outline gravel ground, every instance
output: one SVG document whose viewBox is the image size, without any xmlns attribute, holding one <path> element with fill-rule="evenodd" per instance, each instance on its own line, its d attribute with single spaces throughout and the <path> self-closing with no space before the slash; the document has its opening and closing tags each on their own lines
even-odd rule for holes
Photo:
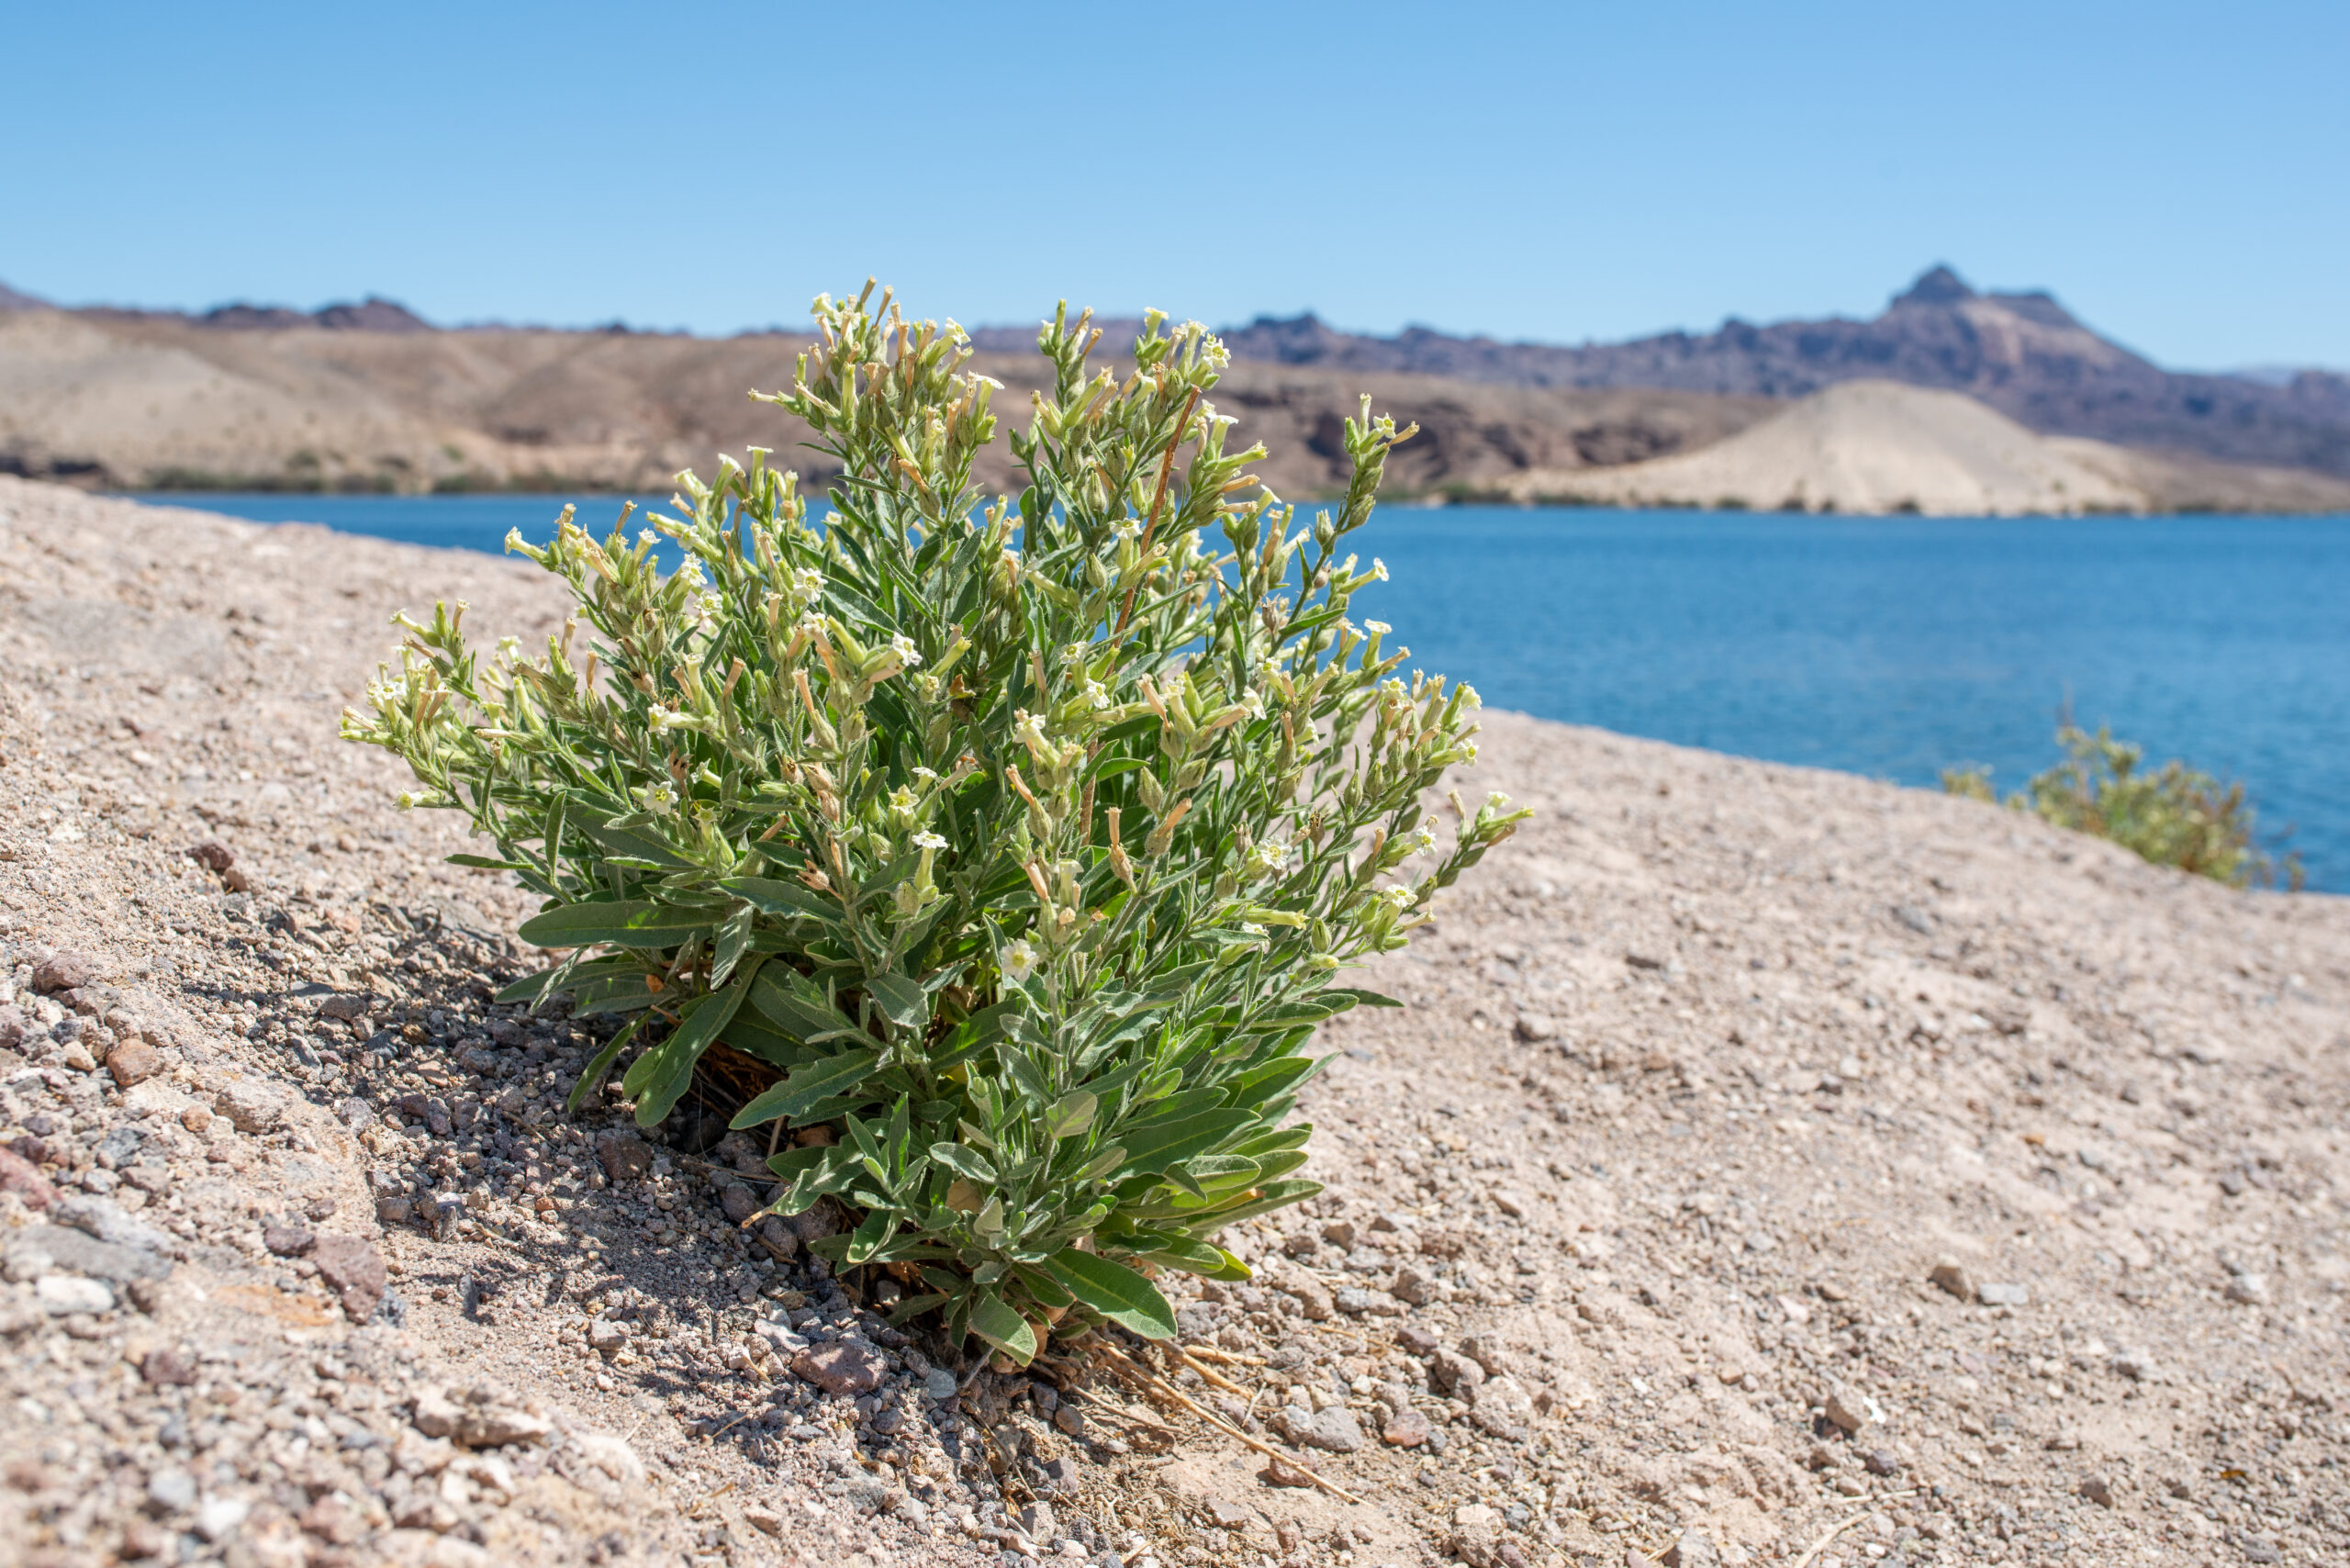
<svg viewBox="0 0 2350 1568">
<path fill-rule="evenodd" d="M 498 877 L 446 866 L 459 825 L 394 810 L 395 764 L 333 739 L 335 717 L 390 644 L 386 615 L 461 595 L 480 629 L 543 635 L 563 609 L 535 570 L 509 563 L 148 508 L 0 477 L 0 1310 L 13 1418 L 0 1430 L 0 1562 L 1121 1562 L 1126 1564 L 2339 1562 L 2350 1558 L 2342 1186 L 2350 1011 L 2350 904 L 2217 889 L 1986 806 L 1498 715 L 1475 779 L 1538 808 L 1422 942 L 1364 977 L 1404 1003 L 1331 1025 L 1337 1061 L 1309 1093 L 1323 1198 L 1228 1236 L 1258 1281 L 1178 1291 L 1189 1361 L 1125 1348 L 1165 1380 L 1147 1390 L 1081 1353 L 1009 1377 L 885 1326 L 800 1246 L 836 1215 L 740 1229 L 760 1151 L 682 1130 L 645 1142 L 618 1105 L 559 1114 L 593 1034 L 488 1002 L 531 958 L 507 938 L 528 902 Z"/>
</svg>

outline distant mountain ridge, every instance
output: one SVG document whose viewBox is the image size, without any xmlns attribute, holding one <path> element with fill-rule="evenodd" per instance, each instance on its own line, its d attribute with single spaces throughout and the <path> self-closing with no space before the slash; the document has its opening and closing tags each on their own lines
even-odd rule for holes
<svg viewBox="0 0 2350 1568">
<path fill-rule="evenodd" d="M 1795 320 L 1759 326 L 1732 318 L 1712 333 L 1669 332 L 1620 343 L 1568 346 L 1459 337 L 1416 326 L 1390 338 L 1339 332 L 1311 314 L 1287 319 L 1264 317 L 1222 334 L 1237 359 L 1348 371 L 1413 374 L 1524 386 L 1594 389 L 1639 387 L 1792 400 L 1853 379 L 1887 380 L 1969 394 L 2037 431 L 2350 476 L 2350 375 L 2317 371 L 2259 377 L 2169 372 L 2093 331 L 2045 291 L 1977 293 L 1947 265 L 1930 268 L 1873 319 Z M 1002 351 L 1033 345 L 1034 329 L 988 328 L 973 334 L 982 346 Z M 1131 334 L 1140 323 L 1121 319 L 1102 322 L 1110 342 Z"/>
</svg>

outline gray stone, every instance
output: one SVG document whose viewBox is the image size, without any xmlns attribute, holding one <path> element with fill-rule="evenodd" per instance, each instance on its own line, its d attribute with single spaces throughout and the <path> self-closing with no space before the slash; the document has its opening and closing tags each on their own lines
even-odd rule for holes
<svg viewBox="0 0 2350 1568">
<path fill-rule="evenodd" d="M 2094 1474 L 2085 1478 L 2079 1484 L 2078 1493 L 2083 1498 L 2103 1508 L 2111 1509 L 2117 1506 L 2117 1499 L 2106 1477 Z"/>
<path fill-rule="evenodd" d="M 628 1325 L 609 1317 L 597 1317 L 588 1324 L 587 1332 L 588 1343 L 593 1350 L 608 1356 L 616 1352 L 625 1345 L 632 1334 Z"/>
<path fill-rule="evenodd" d="M 1459 1396 L 1462 1389 L 1473 1389 L 1485 1380 L 1485 1372 L 1476 1360 L 1454 1350 L 1438 1349 L 1429 1361 L 1429 1381 L 1431 1388 L 1439 1394 Z"/>
<path fill-rule="evenodd" d="M 1701 1529 L 1689 1529 L 1682 1533 L 1665 1551 L 1661 1561 L 1664 1568 L 1718 1568 L 1722 1559 L 1708 1535 Z"/>
<path fill-rule="evenodd" d="M 319 1001 L 317 1011 L 320 1016 L 332 1020 L 347 1022 L 365 1015 L 376 1005 L 376 999 L 364 992 L 347 992 L 329 995 Z"/>
<path fill-rule="evenodd" d="M 173 1268 L 171 1260 L 145 1249 L 98 1240 L 76 1228 L 50 1225 L 28 1226 L 10 1238 L 6 1251 L 6 1271 L 13 1278 L 33 1278 L 61 1268 L 116 1285 L 167 1278 Z"/>
<path fill-rule="evenodd" d="M 1504 1374 L 1492 1377 L 1472 1390 L 1470 1417 L 1472 1423 L 1488 1435 L 1511 1440 L 1521 1440 L 1528 1434 L 1534 1413 L 1532 1398 L 1514 1378 Z"/>
<path fill-rule="evenodd" d="M 654 1151 L 643 1139 L 625 1133 L 608 1131 L 598 1136 L 595 1141 L 596 1155 L 609 1181 L 618 1185 L 641 1180 L 650 1172 Z"/>
<path fill-rule="evenodd" d="M 544 1442 L 553 1430 L 552 1422 L 541 1413 L 511 1399 L 486 1383 L 453 1395 L 439 1388 L 428 1387 L 419 1390 L 413 1400 L 413 1425 L 429 1438 L 445 1438 L 464 1447 L 482 1448 Z"/>
<path fill-rule="evenodd" d="M 1943 1259 L 1935 1264 L 1929 1277 L 1930 1282 L 1961 1301 L 1972 1302 L 1975 1299 L 1976 1288 L 1971 1274 L 1963 1264 L 1953 1259 Z"/>
<path fill-rule="evenodd" d="M 1830 1384 L 1825 1403 L 1825 1413 L 1829 1420 L 1848 1433 L 1858 1434 L 1870 1424 L 1870 1416 L 1861 1395 L 1841 1384 Z"/>
<path fill-rule="evenodd" d="M 285 1091 L 258 1080 L 242 1078 L 229 1081 L 214 1091 L 213 1108 L 241 1132 L 258 1136 L 274 1131 L 283 1125 L 290 1099 Z"/>
<path fill-rule="evenodd" d="M 1425 1306 L 1442 1298 L 1442 1287 L 1437 1280 L 1413 1268 L 1407 1267 L 1401 1270 L 1389 1288 L 1390 1294 L 1414 1306 Z"/>
<path fill-rule="evenodd" d="M 1290 1440 L 1299 1445 L 1348 1454 L 1359 1450 L 1365 1443 L 1361 1428 L 1353 1412 L 1343 1406 L 1335 1406 L 1313 1414 L 1296 1406 L 1287 1406 L 1275 1414 L 1281 1428 Z"/>
<path fill-rule="evenodd" d="M 146 1497 L 154 1508 L 162 1512 L 176 1512 L 192 1506 L 198 1495 L 195 1480 L 185 1471 L 173 1468 L 160 1470 L 150 1478 L 146 1487 Z"/>
<path fill-rule="evenodd" d="M 36 1281 L 36 1300 L 40 1308 L 54 1317 L 77 1314 L 99 1315 L 113 1311 L 118 1302 L 114 1291 L 101 1280 L 55 1273 L 42 1275 Z"/>
<path fill-rule="evenodd" d="M 2020 1283 L 1986 1282 L 1976 1287 L 1977 1299 L 1985 1305 L 2017 1307 L 2028 1305 L 2030 1302 L 2030 1293 L 2027 1287 Z"/>
<path fill-rule="evenodd" d="M 2268 1289 L 2266 1276 L 2256 1272 L 2245 1272 L 2232 1275 L 2223 1292 L 2227 1300 L 2239 1305 L 2256 1305 L 2266 1302 L 2268 1296 Z"/>
<path fill-rule="evenodd" d="M 1552 1040 L 1558 1036 L 1559 1029 L 1556 1020 L 1550 1014 L 1538 1012 L 1520 1012 L 1516 1022 L 1516 1035 L 1521 1040 L 1532 1043 Z"/>
<path fill-rule="evenodd" d="M 1404 1309 L 1403 1305 L 1386 1292 L 1348 1287 L 1337 1293 L 1332 1301 L 1338 1311 L 1354 1316 L 1391 1316 L 1400 1315 Z"/>
<path fill-rule="evenodd" d="M 740 1182 L 729 1182 L 721 1189 L 720 1196 L 722 1207 L 729 1222 L 738 1226 L 750 1219 L 763 1206 L 748 1186 Z"/>
<path fill-rule="evenodd" d="M 923 1391 L 926 1397 L 934 1402 L 943 1402 L 956 1396 L 958 1391 L 958 1383 L 954 1373 L 943 1368 L 933 1368 L 924 1377 Z"/>
<path fill-rule="evenodd" d="M 2155 1364 L 2152 1357 L 2142 1350 L 2124 1349 L 2114 1353 L 2109 1364 L 2117 1374 L 2135 1382 L 2148 1381 L 2154 1376 Z"/>
<path fill-rule="evenodd" d="M 243 1523 L 251 1510 L 251 1503 L 241 1499 L 215 1497 L 204 1502 L 196 1511 L 196 1530 L 206 1540 L 216 1544 L 235 1532 Z"/>
</svg>

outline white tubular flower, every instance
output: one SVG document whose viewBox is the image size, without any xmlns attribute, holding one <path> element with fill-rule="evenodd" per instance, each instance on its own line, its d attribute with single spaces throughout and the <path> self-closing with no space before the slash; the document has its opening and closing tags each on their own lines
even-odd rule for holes
<svg viewBox="0 0 2350 1568">
<path fill-rule="evenodd" d="M 396 797 L 396 805 L 402 811 L 412 810 L 424 804 L 427 797 L 417 791 L 403 791 Z"/>
<path fill-rule="evenodd" d="M 801 600 L 812 600 L 820 595 L 825 583 L 822 571 L 810 567 L 794 568 L 790 577 L 790 591 Z"/>
<path fill-rule="evenodd" d="M 1106 710 L 1113 705 L 1108 691 L 1099 681 L 1088 680 L 1082 689 L 1081 697 L 1087 705 L 1096 711 Z"/>
<path fill-rule="evenodd" d="M 1239 926 L 1240 934 L 1251 937 L 1262 937 L 1267 934 L 1264 925 L 1252 922 L 1243 922 Z"/>
<path fill-rule="evenodd" d="M 645 787 L 639 794 L 642 808 L 656 815 L 666 817 L 673 814 L 678 802 L 678 794 L 672 784 L 665 782 Z"/>
<path fill-rule="evenodd" d="M 936 674 L 926 671 L 916 676 L 914 679 L 915 689 L 919 700 L 925 703 L 934 703 L 944 689 L 944 683 Z"/>
<path fill-rule="evenodd" d="M 892 636 L 890 646 L 904 668 L 912 668 L 923 663 L 923 657 L 911 638 L 902 633 Z"/>
<path fill-rule="evenodd" d="M 1393 630 L 1390 624 L 1377 620 L 1367 620 L 1364 624 L 1364 630 L 1373 636 L 1384 636 Z"/>
<path fill-rule="evenodd" d="M 940 776 L 934 770 L 925 766 L 916 765 L 909 770 L 912 776 L 926 784 L 936 784 Z"/>
<path fill-rule="evenodd" d="M 1384 582 L 1389 580 L 1389 573 L 1382 561 L 1379 557 L 1374 557 L 1371 565 L 1373 577 L 1380 581 Z"/>
<path fill-rule="evenodd" d="M 1143 523 L 1138 520 L 1128 518 L 1116 524 L 1114 529 L 1115 536 L 1122 540 L 1132 540 L 1139 537 L 1143 530 Z"/>
<path fill-rule="evenodd" d="M 891 793 L 888 801 L 891 811 L 910 819 L 918 805 L 917 798 L 910 788 L 901 786 Z"/>
<path fill-rule="evenodd" d="M 1400 913 L 1409 909 L 1416 900 L 1416 893 L 1410 886 L 1398 884 L 1384 890 L 1381 895 Z"/>
<path fill-rule="evenodd" d="M 1253 689 L 1243 692 L 1242 702 L 1251 719 L 1263 720 L 1267 712 L 1263 693 Z"/>
<path fill-rule="evenodd" d="M 1003 949 L 1001 960 L 1005 976 L 1015 982 L 1024 982 L 1034 970 L 1038 956 L 1034 946 L 1024 937 L 1015 940 Z"/>
<path fill-rule="evenodd" d="M 1463 766 L 1474 766 L 1478 757 L 1478 746 L 1473 741 L 1463 741 L 1459 748 L 1461 754 L 1460 761 Z"/>
<path fill-rule="evenodd" d="M 656 543 L 658 536 L 655 531 L 649 527 L 641 530 L 638 536 L 640 544 L 650 546 Z"/>
<path fill-rule="evenodd" d="M 1045 721 L 1042 715 L 1025 711 L 1016 711 L 1013 736 L 1014 740 L 1034 748 L 1041 747 L 1046 745 Z"/>
<path fill-rule="evenodd" d="M 1506 810 L 1510 802 L 1510 797 L 1500 791 L 1490 791 L 1487 797 L 1486 803 L 1488 809 L 1497 812 Z"/>
<path fill-rule="evenodd" d="M 945 848 L 947 842 L 942 835 L 931 831 L 924 831 L 914 835 L 912 842 L 916 847 L 934 851 Z"/>
<path fill-rule="evenodd" d="M 1482 698 L 1473 686 L 1462 681 L 1456 689 L 1463 711 L 1476 711 L 1482 707 Z"/>
</svg>

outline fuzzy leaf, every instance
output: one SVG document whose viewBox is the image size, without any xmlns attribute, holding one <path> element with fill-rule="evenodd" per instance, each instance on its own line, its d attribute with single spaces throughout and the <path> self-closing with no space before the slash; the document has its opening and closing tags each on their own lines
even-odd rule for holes
<svg viewBox="0 0 2350 1568">
<path fill-rule="evenodd" d="M 1172 1308 L 1158 1290 L 1146 1277 L 1116 1262 L 1072 1248 L 1060 1250 L 1045 1261 L 1045 1269 L 1073 1296 L 1105 1317 L 1146 1338 L 1165 1339 L 1174 1338 L 1176 1327 Z"/>
<path fill-rule="evenodd" d="M 709 910 L 684 908 L 654 901 L 594 901 L 559 905 L 523 923 L 517 933 L 522 940 L 542 947 L 565 948 L 604 944 L 644 949 L 666 949 L 708 935 L 711 923 Z"/>
<path fill-rule="evenodd" d="M 800 1117 L 819 1103 L 847 1092 L 868 1077 L 880 1058 L 878 1050 L 858 1048 L 811 1061 L 792 1070 L 788 1078 L 761 1093 L 736 1114 L 729 1125 L 737 1131 L 778 1119 Z"/>
<path fill-rule="evenodd" d="M 1033 1327 L 1020 1314 L 993 1293 L 979 1293 L 971 1301 L 968 1320 L 972 1331 L 1023 1367 L 1037 1354 L 1038 1347 Z"/>
</svg>

